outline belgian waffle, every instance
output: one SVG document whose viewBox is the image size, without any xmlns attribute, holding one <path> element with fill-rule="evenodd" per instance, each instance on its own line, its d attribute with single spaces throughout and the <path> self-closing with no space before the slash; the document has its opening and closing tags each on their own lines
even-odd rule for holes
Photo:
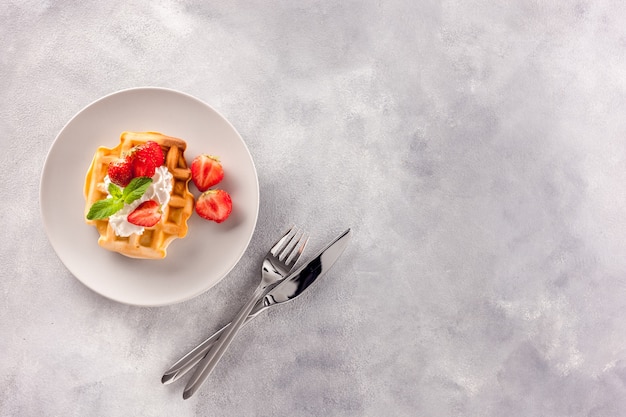
<svg viewBox="0 0 626 417">
<path fill-rule="evenodd" d="M 98 147 L 86 176 L 84 192 L 86 200 L 85 217 L 94 202 L 108 197 L 103 180 L 107 174 L 108 166 L 111 161 L 122 156 L 135 146 L 150 141 L 158 143 L 162 148 L 165 158 L 165 164 L 173 177 L 173 185 L 170 199 L 168 204 L 162 208 L 163 213 L 160 221 L 154 227 L 146 227 L 142 235 L 134 234 L 128 237 L 117 236 L 109 223 L 108 219 L 98 220 L 86 220 L 87 224 L 94 225 L 100 234 L 98 244 L 104 248 L 134 258 L 158 259 L 166 257 L 166 248 L 174 239 L 186 236 L 188 230 L 187 221 L 193 212 L 194 198 L 188 189 L 188 184 L 191 177 L 191 172 L 184 157 L 186 142 L 181 139 L 171 137 L 155 132 L 122 132 L 119 143 L 115 148 Z"/>
</svg>

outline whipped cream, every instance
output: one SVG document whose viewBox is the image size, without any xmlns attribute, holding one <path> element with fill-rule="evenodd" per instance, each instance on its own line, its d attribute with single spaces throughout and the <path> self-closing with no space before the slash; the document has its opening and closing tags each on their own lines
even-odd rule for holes
<svg viewBox="0 0 626 417">
<path fill-rule="evenodd" d="M 147 189 L 143 196 L 129 204 L 125 204 L 124 207 L 113 215 L 109 217 L 109 223 L 117 236 L 123 237 L 127 237 L 134 233 L 141 235 L 144 231 L 144 227 L 138 226 L 128 222 L 127 217 L 135 208 L 143 202 L 150 200 L 155 200 L 162 206 L 168 205 L 172 189 L 172 182 L 173 176 L 168 170 L 166 166 L 159 166 L 156 170 L 151 183 Z M 104 179 L 105 190 L 109 188 L 110 181 L 108 174 Z"/>
</svg>

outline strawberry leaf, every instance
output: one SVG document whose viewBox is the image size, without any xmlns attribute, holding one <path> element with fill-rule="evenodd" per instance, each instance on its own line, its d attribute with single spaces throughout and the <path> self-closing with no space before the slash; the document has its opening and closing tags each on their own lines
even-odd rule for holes
<svg viewBox="0 0 626 417">
<path fill-rule="evenodd" d="M 94 220 L 103 219 L 107 218 L 123 208 L 124 202 L 118 199 L 112 198 L 109 198 L 97 201 L 91 206 L 91 207 L 87 215 L 87 220 Z"/>
<path fill-rule="evenodd" d="M 132 179 L 128 186 L 124 188 L 121 198 L 124 203 L 129 204 L 141 197 L 152 182 L 152 179 L 148 177 L 137 177 Z"/>
</svg>

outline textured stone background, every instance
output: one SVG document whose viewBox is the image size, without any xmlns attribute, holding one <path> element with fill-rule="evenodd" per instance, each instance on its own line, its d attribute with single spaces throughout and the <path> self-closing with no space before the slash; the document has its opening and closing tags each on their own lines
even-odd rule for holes
<svg viewBox="0 0 626 417">
<path fill-rule="evenodd" d="M 226 1 L 90 2 L 0 1 L 0 138 L 1 230 L 0 265 L 0 416 L 201 416 L 624 416 L 626 409 L 626 5 L 623 1 L 499 2 L 486 1 Z M 86 289 L 58 260 L 43 231 L 38 200 L 41 169 L 56 134 L 77 111 L 102 95 L 134 86 L 163 86 L 192 94 L 219 110 L 239 130 L 254 158 L 260 182 L 261 204 L 257 229 L 241 262 L 221 283 L 195 299 L 169 307 L 141 308 L 114 303 Z M 161 386 L 160 375 L 174 360 L 233 317 L 258 280 L 257 271 L 264 252 L 285 224 L 301 224 L 313 232 L 312 251 L 346 227 L 354 228 L 353 242 L 322 284 L 296 302 L 269 312 L 244 330 L 200 394 L 183 402 L 181 384 Z"/>
</svg>

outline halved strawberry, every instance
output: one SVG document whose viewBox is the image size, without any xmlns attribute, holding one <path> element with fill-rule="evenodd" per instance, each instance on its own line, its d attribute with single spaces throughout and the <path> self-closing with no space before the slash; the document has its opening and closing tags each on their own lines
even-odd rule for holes
<svg viewBox="0 0 626 417">
<path fill-rule="evenodd" d="M 132 168 L 133 177 L 152 177 L 155 173 L 157 167 L 154 162 L 151 156 L 148 154 L 140 150 L 133 153 L 130 157 L 131 164 Z"/>
<path fill-rule="evenodd" d="M 140 204 L 134 211 L 130 213 L 127 217 L 127 221 L 138 226 L 147 227 L 151 227 L 157 224 L 160 220 L 162 215 L 159 203 L 154 200 L 149 200 Z"/>
<path fill-rule="evenodd" d="M 205 154 L 201 154 L 192 160 L 191 169 L 192 179 L 199 191 L 204 192 L 221 181 L 224 176 L 224 171 L 222 166 L 218 157 Z"/>
<path fill-rule="evenodd" d="M 199 196 L 195 204 L 195 209 L 198 215 L 205 219 L 214 221 L 220 223 L 226 220 L 232 212 L 232 201 L 230 196 L 225 190 L 208 190 Z"/>
<path fill-rule="evenodd" d="M 124 158 L 119 158 L 109 163 L 108 169 L 108 175 L 112 183 L 122 187 L 126 187 L 133 177 L 132 168 L 130 163 L 128 159 Z"/>
</svg>

